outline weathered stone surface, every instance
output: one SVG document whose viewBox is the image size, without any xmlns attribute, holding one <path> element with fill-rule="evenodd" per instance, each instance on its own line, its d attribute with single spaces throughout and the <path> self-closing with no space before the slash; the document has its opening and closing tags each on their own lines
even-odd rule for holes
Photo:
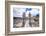
<svg viewBox="0 0 46 36">
<path fill-rule="evenodd" d="M 30 13 L 27 18 L 25 15 L 25 12 L 23 15 L 23 18 L 19 18 L 19 17 L 13 22 L 15 23 L 14 26 L 19 28 L 22 27 L 38 27 L 39 25 L 39 16 L 32 16 Z"/>
</svg>

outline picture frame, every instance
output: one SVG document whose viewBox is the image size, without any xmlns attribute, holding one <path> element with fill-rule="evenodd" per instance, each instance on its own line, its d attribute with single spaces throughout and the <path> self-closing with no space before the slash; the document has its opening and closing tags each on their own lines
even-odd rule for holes
<svg viewBox="0 0 46 36">
<path fill-rule="evenodd" d="M 44 33 L 45 32 L 45 3 L 35 3 L 35 2 L 20 2 L 20 1 L 7 1 L 5 2 L 5 33 L 6 33 L 6 35 L 18 35 L 18 34 L 37 34 L 37 33 Z M 18 27 L 20 27 L 19 25 L 21 24 L 24 24 L 25 25 L 24 22 L 26 21 L 23 19 L 23 20 L 17 19 L 19 16 L 17 16 L 17 18 L 16 18 L 17 20 L 16 20 L 17 22 L 14 23 L 18 23 L 19 22 L 20 24 L 18 25 L 15 24 L 15 25 L 13 25 L 13 22 L 15 20 L 15 16 L 14 19 L 12 17 L 14 16 L 14 13 L 13 12 L 14 9 L 13 8 L 15 8 L 15 10 L 17 10 L 18 13 L 18 7 L 20 11 L 20 9 L 23 9 L 23 8 L 26 9 L 27 8 L 28 9 L 31 10 L 31 9 L 28 8 L 33 8 L 32 10 L 34 10 L 35 11 L 35 9 L 37 9 L 37 8 L 40 9 L 40 15 L 41 15 L 40 17 L 42 17 L 39 19 L 40 20 L 40 23 L 42 27 L 36 26 L 36 25 L 31 25 L 35 27 L 25 27 L 20 29 L 20 28 L 18 28 Z M 29 19 L 29 22 L 30 22 L 30 19 Z M 12 28 L 14 26 L 16 27 Z M 23 16 L 26 15 L 24 14 Z M 19 14 L 20 15 L 21 12 Z M 30 18 L 30 15 L 29 18 Z M 30 6 L 32 6 L 30 7 Z M 21 7 L 23 7 L 21 8 Z M 27 7 L 25 8 L 25 7 Z M 34 8 L 36 8 L 34 9 Z M 13 14 L 11 15 L 11 14 Z M 22 21 L 24 21 L 22 22 Z M 28 30 L 28 29 L 30 29 Z M 32 30 L 30 31 L 30 30 Z M 16 8 L 17 8 L 17 9 Z M 41 9 L 40 8 L 41 8 Z M 36 12 L 37 12 L 37 11 Z M 30 13 L 29 13 L 30 14 Z M 12 15 L 13 15 L 13 16 Z M 17 21 L 18 20 L 18 21 Z M 41 22 L 42 21 L 42 22 Z M 26 22 L 27 23 L 27 22 Z M 12 25 L 11 25 L 12 24 Z M 13 25 L 13 26 L 12 25 Z M 17 28 L 16 28 L 17 27 Z M 15 28 L 15 29 L 14 29 Z M 17 29 L 18 28 L 18 29 Z M 22 30 L 21 29 L 22 29 Z M 24 30 L 23 30 L 24 29 Z M 39 29 L 39 30 L 38 30 Z M 33 30 L 33 31 L 32 31 Z"/>
</svg>

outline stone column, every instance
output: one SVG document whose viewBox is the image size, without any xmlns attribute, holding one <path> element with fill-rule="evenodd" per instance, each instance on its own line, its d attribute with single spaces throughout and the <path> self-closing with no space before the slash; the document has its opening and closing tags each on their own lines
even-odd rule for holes
<svg viewBox="0 0 46 36">
<path fill-rule="evenodd" d="M 23 14 L 23 23 L 22 27 L 24 27 L 25 23 L 25 11 Z"/>
<path fill-rule="evenodd" d="M 31 20 L 31 13 L 29 11 L 29 23 L 30 27 L 32 27 Z"/>
</svg>

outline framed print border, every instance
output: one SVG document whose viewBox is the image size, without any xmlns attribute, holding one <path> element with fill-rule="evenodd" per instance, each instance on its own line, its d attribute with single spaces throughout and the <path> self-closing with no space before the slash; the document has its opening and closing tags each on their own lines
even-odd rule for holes
<svg viewBox="0 0 46 36">
<path fill-rule="evenodd" d="M 5 34 L 6 36 L 9 35 L 13 35 L 24 34 L 31 34 L 44 33 L 45 31 L 45 3 L 38 3 L 30 2 L 26 2 L 14 1 L 6 1 L 5 4 Z M 34 5 L 39 6 L 41 5 L 42 7 L 42 30 L 36 31 L 27 31 L 23 32 L 25 31 L 17 32 L 10 32 L 10 5 L 18 5 L 16 4 L 20 4 L 23 5 L 21 4 L 26 5 L 32 5 L 36 6 Z M 29 33 L 27 33 L 27 32 L 28 32 Z"/>
</svg>

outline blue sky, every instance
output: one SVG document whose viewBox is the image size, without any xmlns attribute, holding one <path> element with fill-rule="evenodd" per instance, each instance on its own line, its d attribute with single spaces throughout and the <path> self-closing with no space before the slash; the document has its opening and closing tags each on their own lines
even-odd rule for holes
<svg viewBox="0 0 46 36">
<path fill-rule="evenodd" d="M 37 16 L 35 15 L 39 14 L 39 9 L 35 8 L 13 8 L 13 16 L 16 17 L 22 17 L 24 11 L 25 12 L 27 16 L 29 13 L 29 11 L 32 15 L 33 16 Z"/>
</svg>

